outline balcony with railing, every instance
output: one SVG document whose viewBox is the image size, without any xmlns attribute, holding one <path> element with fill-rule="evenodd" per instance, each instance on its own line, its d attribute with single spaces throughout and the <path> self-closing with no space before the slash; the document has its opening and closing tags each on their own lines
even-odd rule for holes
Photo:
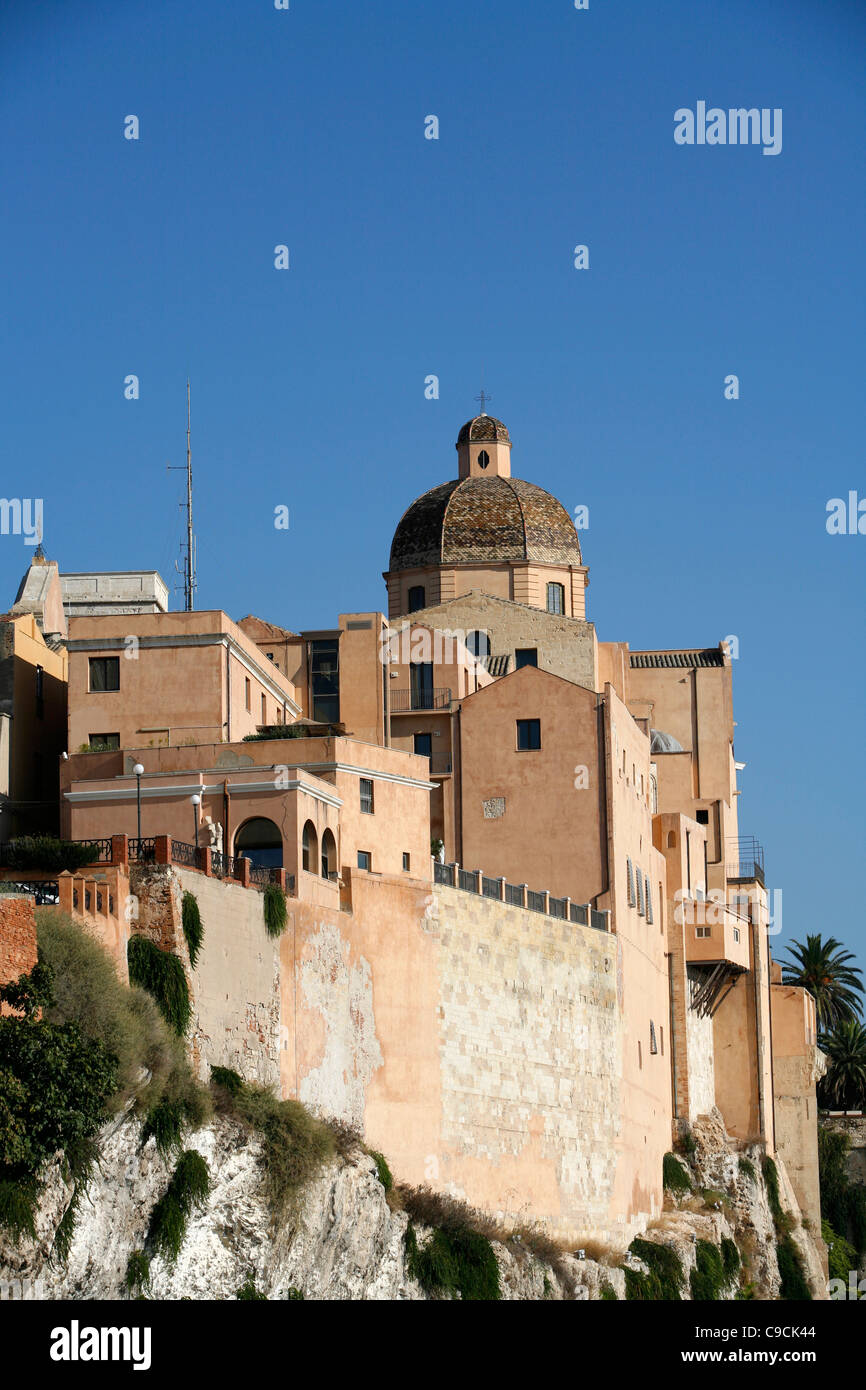
<svg viewBox="0 0 866 1390">
<path fill-rule="evenodd" d="M 764 864 L 764 852 L 763 847 L 754 836 L 730 837 L 726 842 L 725 862 L 726 866 L 726 876 L 728 880 L 750 882 L 757 882 L 765 887 Z"/>
<path fill-rule="evenodd" d="M 450 710 L 452 699 L 452 689 L 422 686 L 416 688 L 395 690 L 390 690 L 390 706 L 392 714 L 437 710 L 444 711 Z"/>
</svg>

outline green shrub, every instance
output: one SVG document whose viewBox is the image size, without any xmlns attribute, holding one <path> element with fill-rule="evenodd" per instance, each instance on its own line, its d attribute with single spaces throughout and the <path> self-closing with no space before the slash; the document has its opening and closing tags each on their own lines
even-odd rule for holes
<svg viewBox="0 0 866 1390">
<path fill-rule="evenodd" d="M 386 1193 L 390 1191 L 393 1187 L 393 1177 L 386 1159 L 382 1153 L 370 1150 L 370 1155 L 373 1159 L 375 1163 L 379 1180 Z"/>
<path fill-rule="evenodd" d="M 147 1112 L 144 1139 L 153 1135 L 165 1150 L 166 1126 L 178 1115 L 186 1126 L 196 1127 L 207 1119 L 210 1108 L 208 1092 L 195 1081 L 182 1041 L 167 1023 L 151 995 L 137 986 L 129 988 L 120 981 L 113 959 L 76 921 L 53 911 L 36 910 L 39 952 L 53 972 L 54 1001 L 45 1015 L 49 1022 L 76 1022 L 87 1035 L 102 1042 L 118 1059 L 117 1088 L 108 1105 L 112 1112 L 123 1108 L 134 1098 L 137 1110 Z"/>
<path fill-rule="evenodd" d="M 244 1086 L 243 1078 L 234 1070 L 219 1066 L 210 1066 L 210 1079 L 213 1084 L 223 1089 L 231 1095 L 236 1095 L 240 1093 Z"/>
<path fill-rule="evenodd" d="M 0 1178 L 14 1179 L 36 1174 L 43 1162 L 75 1141 L 92 1137 L 107 1117 L 107 1104 L 116 1087 L 117 1061 L 100 1042 L 85 1037 L 74 1022 L 59 1026 L 45 1021 L 36 1022 L 7 1017 L 0 1019 L 0 1072 L 10 1075 L 16 1083 L 6 1093 L 6 1129 L 0 1132 L 0 1152 L 4 1157 Z"/>
<path fill-rule="evenodd" d="M 411 1221 L 404 1237 L 408 1272 L 427 1292 L 436 1295 L 459 1295 L 463 1301 L 498 1301 L 501 1297 L 498 1263 L 490 1239 L 467 1227 L 449 1230 L 435 1229 L 425 1245 L 420 1247 Z"/>
<path fill-rule="evenodd" d="M 636 1256 L 647 1266 L 648 1274 L 625 1268 L 626 1299 L 630 1301 L 679 1301 L 685 1281 L 682 1263 L 675 1250 L 665 1244 L 648 1241 L 639 1237 L 634 1239 L 629 1247 L 629 1252 Z"/>
<path fill-rule="evenodd" d="M 757 1174 L 753 1163 L 746 1157 L 740 1157 L 738 1162 L 739 1172 L 753 1183 L 757 1183 Z"/>
<path fill-rule="evenodd" d="M 251 1274 L 237 1290 L 235 1296 L 238 1301 L 267 1301 L 267 1295 L 258 1291 L 255 1284 L 254 1278 Z"/>
<path fill-rule="evenodd" d="M 847 1159 L 850 1142 L 850 1136 L 818 1125 L 818 1140 L 821 1208 L 822 1217 L 829 1221 L 831 1227 L 851 1243 L 859 1255 L 866 1253 L 866 1187 L 850 1180 L 847 1170 Z"/>
<path fill-rule="evenodd" d="M 286 1298 L 289 1301 L 305 1301 L 305 1296 L 303 1292 L 295 1286 L 291 1286 L 287 1291 Z"/>
<path fill-rule="evenodd" d="M 203 1206 L 210 1190 L 210 1179 L 207 1163 L 196 1150 L 186 1150 L 180 1156 L 166 1191 L 153 1208 L 147 1236 L 147 1248 L 172 1263 L 176 1260 L 182 1246 L 191 1212 Z"/>
<path fill-rule="evenodd" d="M 23 1234 L 35 1239 L 35 1219 L 39 1190 L 35 1181 L 27 1180 L 16 1181 L 0 1178 L 0 1228 L 4 1228 L 16 1243 Z"/>
<path fill-rule="evenodd" d="M 734 1241 L 725 1236 L 721 1241 L 721 1253 L 727 1283 L 732 1282 L 739 1272 L 741 1261 L 739 1251 Z"/>
<path fill-rule="evenodd" d="M 219 1079 L 227 1074 L 233 1078 L 237 1075 L 221 1068 L 213 1068 L 212 1074 L 219 1106 L 261 1137 L 267 1196 L 274 1219 L 281 1220 L 294 1204 L 301 1188 L 318 1173 L 322 1165 L 334 1153 L 335 1139 L 329 1127 L 308 1112 L 299 1101 L 278 1099 L 269 1088 L 241 1081 L 239 1088 L 234 1078 L 227 1087 Z"/>
<path fill-rule="evenodd" d="M 263 899 L 263 912 L 265 925 L 268 936 L 272 938 L 279 938 L 286 929 L 287 921 L 287 906 L 285 894 L 277 884 L 268 884 L 264 890 Z"/>
<path fill-rule="evenodd" d="M 678 1193 L 690 1191 L 692 1186 L 690 1178 L 686 1170 L 678 1158 L 672 1153 L 666 1153 L 663 1158 L 663 1184 L 666 1189 Z"/>
<path fill-rule="evenodd" d="M 857 1253 L 852 1244 L 834 1230 L 828 1221 L 822 1219 L 821 1228 L 821 1233 L 828 1250 L 828 1259 L 829 1279 L 840 1278 L 847 1283 L 850 1271 L 858 1267 L 858 1258 Z"/>
<path fill-rule="evenodd" d="M 182 928 L 188 950 L 191 968 L 195 968 L 203 942 L 204 932 L 197 900 L 192 892 L 184 891 L 182 898 Z"/>
<path fill-rule="evenodd" d="M 696 1268 L 690 1272 L 690 1285 L 693 1301 L 717 1301 L 729 1280 L 726 1274 L 722 1254 L 718 1247 L 706 1240 L 699 1239 L 696 1244 Z"/>
<path fill-rule="evenodd" d="M 775 1162 L 772 1157 L 766 1156 L 762 1162 L 762 1171 L 767 1192 L 768 1203 L 777 1234 L 781 1236 L 787 1235 L 791 1227 L 791 1219 L 781 1206 L 778 1172 Z"/>
<path fill-rule="evenodd" d="M 191 1013 L 188 986 L 181 961 L 173 954 L 163 951 L 147 938 L 140 936 L 131 936 L 127 947 L 130 982 L 146 990 L 155 1000 L 165 1019 L 179 1036 L 184 1036 L 189 1025 Z"/>
<path fill-rule="evenodd" d="M 757 1299 L 757 1289 L 755 1283 L 749 1282 L 741 1287 L 735 1295 L 735 1301 L 753 1301 Z"/>
<path fill-rule="evenodd" d="M 812 1296 L 805 1278 L 799 1254 L 790 1235 L 786 1234 L 776 1247 L 777 1259 L 781 1283 L 779 1297 L 782 1301 L 810 1301 Z"/>
<path fill-rule="evenodd" d="M 3 866 L 12 869 L 30 869 L 56 873 L 66 871 L 73 872 L 84 865 L 93 864 L 96 851 L 90 846 L 72 842 L 65 842 L 53 837 L 43 835 L 18 837 L 8 842 L 3 848 Z"/>
<path fill-rule="evenodd" d="M 150 1285 L 150 1259 L 143 1250 L 133 1250 L 129 1257 L 125 1275 L 125 1286 L 130 1294 L 136 1294 L 148 1289 Z"/>
<path fill-rule="evenodd" d="M 601 1285 L 600 1294 L 600 1299 L 604 1301 L 619 1301 L 614 1288 L 609 1282 L 605 1282 Z"/>
</svg>

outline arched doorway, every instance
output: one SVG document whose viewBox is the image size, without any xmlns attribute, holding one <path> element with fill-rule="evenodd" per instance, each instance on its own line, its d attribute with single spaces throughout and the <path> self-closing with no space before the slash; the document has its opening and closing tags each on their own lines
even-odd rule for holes
<svg viewBox="0 0 866 1390">
<path fill-rule="evenodd" d="M 335 837 L 330 829 L 326 828 L 322 835 L 321 854 L 321 874 L 324 879 L 335 879 L 337 875 L 337 854 Z"/>
<path fill-rule="evenodd" d="M 263 867 L 278 868 L 283 867 L 283 846 L 281 833 L 274 822 L 265 818 L 253 818 L 244 823 L 236 832 L 234 844 L 234 857 L 245 856 L 255 865 Z"/>
<path fill-rule="evenodd" d="M 312 822 L 308 820 L 303 827 L 302 838 L 302 866 L 305 871 L 312 873 L 318 873 L 318 837 L 315 827 Z"/>
</svg>

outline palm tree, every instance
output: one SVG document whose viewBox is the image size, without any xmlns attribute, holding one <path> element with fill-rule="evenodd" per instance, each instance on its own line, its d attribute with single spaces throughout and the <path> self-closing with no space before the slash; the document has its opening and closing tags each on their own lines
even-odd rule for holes
<svg viewBox="0 0 866 1390">
<path fill-rule="evenodd" d="M 820 1031 L 830 1031 L 837 1023 L 848 1019 L 856 1021 L 861 1009 L 861 1001 L 857 996 L 863 993 L 860 968 L 846 964 L 855 958 L 853 954 L 844 950 L 840 942 L 831 937 L 825 941 L 819 935 L 807 936 L 805 944 L 795 941 L 789 949 L 792 960 L 782 963 L 784 967 L 783 982 L 804 987 L 815 997 L 818 1027 Z"/>
<path fill-rule="evenodd" d="M 852 1109 L 862 1109 L 866 1096 L 866 1029 L 857 1019 L 840 1020 L 830 1032 L 822 1035 L 820 1043 L 829 1060 L 828 1070 L 820 1085 L 822 1099 L 839 1108 Z"/>
</svg>

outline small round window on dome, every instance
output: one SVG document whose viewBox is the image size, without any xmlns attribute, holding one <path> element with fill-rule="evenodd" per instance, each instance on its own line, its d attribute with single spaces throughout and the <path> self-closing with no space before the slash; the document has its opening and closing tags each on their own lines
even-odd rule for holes
<svg viewBox="0 0 866 1390">
<path fill-rule="evenodd" d="M 488 466 L 490 461 L 489 453 L 485 450 L 480 450 L 477 461 L 480 468 L 485 470 Z"/>
</svg>

